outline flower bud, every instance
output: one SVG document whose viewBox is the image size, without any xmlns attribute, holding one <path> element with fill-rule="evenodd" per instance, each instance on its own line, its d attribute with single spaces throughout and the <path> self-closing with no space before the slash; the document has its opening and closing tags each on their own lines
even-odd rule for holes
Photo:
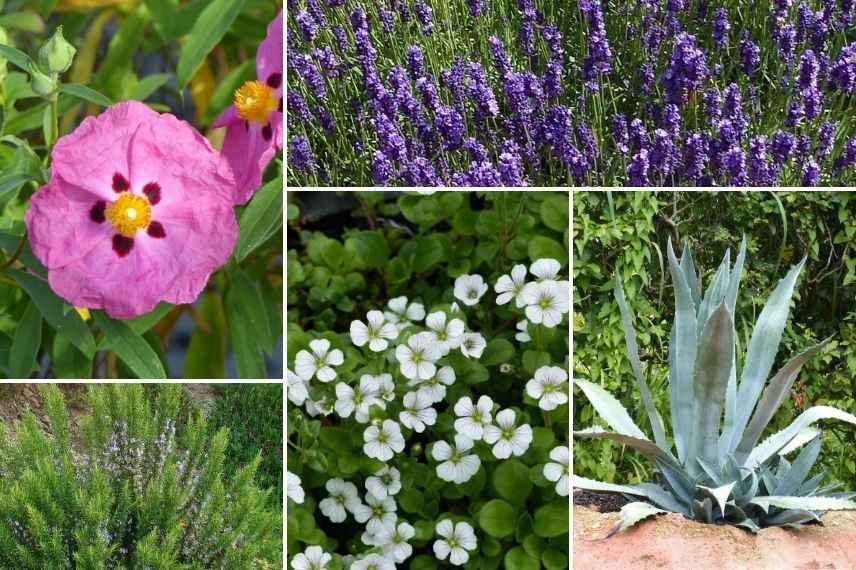
<svg viewBox="0 0 856 570">
<path fill-rule="evenodd" d="M 34 93 L 40 96 L 45 97 L 54 93 L 58 88 L 57 78 L 55 74 L 48 75 L 34 68 L 30 69 L 31 81 L 31 87 Z"/>
<path fill-rule="evenodd" d="M 66 41 L 62 33 L 62 26 L 59 26 L 55 31 L 52 37 L 39 49 L 39 65 L 46 71 L 53 73 L 63 73 L 71 67 L 76 51 L 73 45 Z"/>
</svg>

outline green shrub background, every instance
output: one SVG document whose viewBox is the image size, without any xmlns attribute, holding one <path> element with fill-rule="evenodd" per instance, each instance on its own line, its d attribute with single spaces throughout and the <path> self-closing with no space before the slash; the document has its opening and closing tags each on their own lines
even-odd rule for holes
<svg viewBox="0 0 856 570">
<path fill-rule="evenodd" d="M 833 405 L 854 414 L 856 408 L 856 257 L 852 250 L 856 233 L 856 195 L 843 192 L 621 192 L 575 192 L 573 196 L 574 374 L 601 384 L 619 399 L 646 433 L 651 431 L 634 384 L 613 292 L 615 269 L 620 269 L 630 308 L 634 314 L 644 372 L 670 434 L 668 399 L 668 335 L 672 325 L 674 300 L 666 257 L 666 243 L 669 236 L 675 244 L 688 239 L 698 266 L 704 271 L 702 284 L 706 287 L 727 248 L 731 248 L 733 260 L 744 232 L 748 250 L 735 318 L 741 353 L 745 351 L 754 323 L 773 287 L 803 255 L 809 258 L 797 286 L 789 320 L 776 361 L 775 369 L 801 349 L 833 334 L 833 343 L 804 367 L 787 399 L 763 437 L 784 427 L 807 406 L 824 404 Z M 574 474 L 611 482 L 639 481 L 650 476 L 650 467 L 634 452 L 609 441 L 574 442 Z M 817 466 L 851 490 L 856 482 L 856 452 L 853 428 L 845 424 L 830 422 L 821 425 L 825 437 Z M 599 421 L 586 398 L 575 389 L 574 418 L 576 430 Z"/>
</svg>

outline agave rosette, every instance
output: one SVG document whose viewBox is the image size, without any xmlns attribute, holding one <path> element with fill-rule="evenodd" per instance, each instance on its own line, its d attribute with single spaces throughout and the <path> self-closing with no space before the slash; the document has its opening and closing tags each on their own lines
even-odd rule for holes
<svg viewBox="0 0 856 570">
<path fill-rule="evenodd" d="M 598 385 L 583 379 L 574 380 L 611 431 L 595 427 L 573 432 L 578 437 L 610 440 L 630 446 L 656 464 L 654 481 L 635 485 L 616 485 L 573 476 L 573 487 L 599 492 L 620 493 L 639 499 L 624 506 L 618 532 L 653 514 L 671 511 L 700 522 L 737 524 L 754 532 L 766 526 L 798 526 L 818 520 L 825 511 L 856 509 L 855 494 L 838 492 L 838 485 L 822 485 L 823 474 L 808 478 L 821 448 L 821 432 L 814 424 L 823 419 L 836 419 L 856 425 L 856 416 L 830 406 L 808 407 L 789 426 L 759 442 L 761 434 L 785 399 L 803 364 L 823 349 L 829 338 L 793 357 L 769 379 L 789 312 L 791 298 L 805 259 L 790 269 L 772 293 L 759 316 L 742 360 L 737 360 L 737 341 L 733 316 L 746 253 L 745 237 L 733 267 L 729 249 L 705 292 L 688 246 L 678 261 L 670 241 L 668 245 L 669 266 L 675 292 L 675 317 L 669 343 L 669 394 L 673 436 L 670 443 L 642 371 L 634 328 L 617 271 L 615 291 L 631 365 L 654 437 L 651 441 L 617 400 Z M 785 457 L 799 450 L 792 462 Z"/>
</svg>

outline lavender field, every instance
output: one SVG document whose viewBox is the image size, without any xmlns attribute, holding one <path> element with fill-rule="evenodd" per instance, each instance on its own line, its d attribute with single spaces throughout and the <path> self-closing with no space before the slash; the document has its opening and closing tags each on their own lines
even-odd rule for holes
<svg viewBox="0 0 856 570">
<path fill-rule="evenodd" d="M 856 31 L 853 0 L 777 0 L 765 3 L 730 0 L 650 0 L 614 2 L 591 0 L 387 0 L 379 3 L 336 0 L 294 0 L 288 21 L 289 111 L 289 183 L 297 185 L 550 185 L 637 186 L 688 185 L 786 186 L 853 185 L 856 160 L 856 130 L 852 122 L 856 84 Z"/>
</svg>

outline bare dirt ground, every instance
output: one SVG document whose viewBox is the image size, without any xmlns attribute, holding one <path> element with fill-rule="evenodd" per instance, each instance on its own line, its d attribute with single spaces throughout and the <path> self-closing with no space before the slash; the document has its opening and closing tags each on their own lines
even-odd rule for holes
<svg viewBox="0 0 856 570">
<path fill-rule="evenodd" d="M 603 539 L 620 519 L 618 513 L 601 513 L 586 507 L 574 506 L 573 532 L 574 550 L 574 570 L 707 570 L 851 570 L 856 569 L 856 512 L 829 512 L 823 518 L 824 525 L 811 525 L 799 530 L 776 528 L 763 529 L 756 535 L 733 526 L 708 525 L 690 521 L 676 514 L 658 516 L 639 523 L 633 528 L 607 539 Z"/>
</svg>

